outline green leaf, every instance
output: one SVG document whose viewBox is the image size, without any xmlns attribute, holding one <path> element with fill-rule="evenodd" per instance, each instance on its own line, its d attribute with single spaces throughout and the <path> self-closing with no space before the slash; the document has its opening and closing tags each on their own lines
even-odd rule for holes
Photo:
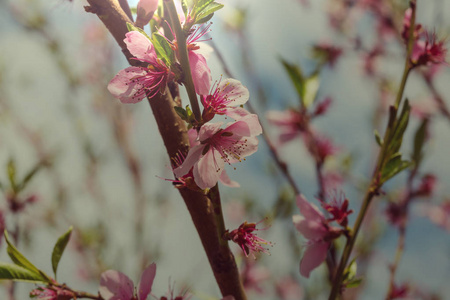
<svg viewBox="0 0 450 300">
<path fill-rule="evenodd" d="M 350 263 L 346 269 L 345 268 L 343 280 L 345 282 L 353 280 L 355 278 L 357 271 L 357 267 L 356 258 L 354 258 Z"/>
<path fill-rule="evenodd" d="M 401 159 L 401 155 L 400 153 L 396 153 L 390 158 L 383 168 L 381 172 L 381 183 L 383 183 L 396 175 L 413 164 L 412 162 L 404 160 Z"/>
<path fill-rule="evenodd" d="M 28 270 L 32 271 L 39 274 L 39 270 L 30 262 L 26 259 L 24 255 L 20 253 L 20 252 L 11 242 L 9 238 L 8 232 L 5 230 L 4 234 L 7 245 L 8 243 L 7 252 L 10 257 L 15 264 L 20 266 Z"/>
<path fill-rule="evenodd" d="M 388 153 L 394 153 L 398 152 L 401 146 L 404 133 L 407 127 L 409 119 L 410 110 L 411 108 L 409 104 L 409 101 L 406 99 L 401 112 L 399 116 L 394 125 L 394 129 L 391 134 L 389 140 Z"/>
<path fill-rule="evenodd" d="M 346 288 L 352 288 L 356 287 L 360 285 L 363 279 L 361 278 L 358 278 L 354 279 L 350 281 L 345 283 Z"/>
<path fill-rule="evenodd" d="M 27 173 L 22 181 L 19 185 L 18 189 L 20 190 L 24 189 L 29 182 L 37 173 L 41 168 L 42 166 L 43 168 L 43 163 L 38 163 L 36 166 Z"/>
<path fill-rule="evenodd" d="M 212 2 L 214 3 L 211 3 L 200 12 L 196 15 L 196 19 L 195 24 L 198 24 L 205 23 L 211 19 L 214 13 L 215 12 L 223 8 L 224 6 L 225 5 L 216 2 Z"/>
<path fill-rule="evenodd" d="M 17 191 L 16 178 L 16 167 L 15 162 L 12 158 L 8 161 L 7 168 L 7 172 L 11 187 L 14 190 L 12 191 Z"/>
<path fill-rule="evenodd" d="M 71 226 L 68 231 L 61 236 L 60 236 L 55 245 L 52 254 L 52 259 L 51 257 L 53 271 L 55 275 L 55 279 L 56 278 L 56 274 L 59 262 L 66 247 L 70 239 L 73 228 L 72 226 Z"/>
<path fill-rule="evenodd" d="M 292 64 L 288 63 L 288 62 L 281 58 L 280 59 L 280 60 L 289 76 L 295 88 L 300 99 L 303 99 L 304 91 L 304 83 L 305 79 L 304 78 L 301 70 L 299 66 Z"/>
<path fill-rule="evenodd" d="M 215 1 L 213 0 L 198 0 L 196 1 L 195 2 L 192 11 L 193 11 L 193 15 L 196 16 L 204 10 L 207 6 L 213 2 Z"/>
<path fill-rule="evenodd" d="M 159 58 L 164 61 L 165 64 L 169 67 L 171 66 L 174 61 L 174 53 L 169 42 L 167 41 L 165 37 L 158 33 L 153 33 L 152 38 L 152 42 L 158 57 Z"/>
<path fill-rule="evenodd" d="M 137 31 L 144 35 L 145 36 L 150 40 L 151 40 L 151 39 L 146 32 L 142 29 L 132 24 L 127 22 L 126 24 L 127 24 L 128 31 Z"/>
<path fill-rule="evenodd" d="M 186 0 L 182 0 L 181 2 L 182 6 L 182 9 L 184 13 L 185 17 L 187 17 L 188 13 L 188 5 Z"/>
<path fill-rule="evenodd" d="M 5 239 L 7 243 L 8 247 L 7 248 L 7 252 L 13 262 L 17 265 L 33 273 L 37 276 L 41 276 L 43 281 L 49 282 L 51 281 L 50 277 L 49 277 L 43 272 L 36 267 L 27 259 L 26 260 L 25 256 L 10 242 L 8 233 L 5 229 L 4 233 Z"/>
<path fill-rule="evenodd" d="M 17 265 L 9 264 L 0 262 L 0 280 L 10 280 L 23 281 L 41 283 L 45 283 L 49 281 L 40 274 L 33 272 L 22 267 Z"/>
<path fill-rule="evenodd" d="M 319 75 L 320 74 L 316 73 L 304 80 L 304 85 L 302 99 L 302 103 L 305 108 L 308 108 L 314 101 L 316 99 L 317 93 L 319 89 L 320 83 L 319 79 Z"/>
<path fill-rule="evenodd" d="M 416 132 L 414 139 L 414 150 L 412 158 L 416 164 L 417 169 L 423 157 L 423 155 L 422 150 L 425 142 L 428 123 L 428 119 L 424 119 Z"/>
<path fill-rule="evenodd" d="M 383 145 L 383 140 L 379 134 L 379 132 L 375 129 L 374 133 L 375 137 L 375 139 L 377 143 L 380 147 Z"/>
<path fill-rule="evenodd" d="M 176 112 L 180 117 L 181 119 L 186 121 L 188 120 L 188 116 L 186 110 L 183 108 L 178 106 L 174 106 L 174 108 Z"/>
</svg>

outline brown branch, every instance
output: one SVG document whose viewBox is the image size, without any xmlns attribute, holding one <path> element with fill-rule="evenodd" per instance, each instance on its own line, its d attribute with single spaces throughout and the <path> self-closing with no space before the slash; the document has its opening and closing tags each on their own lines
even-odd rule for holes
<svg viewBox="0 0 450 300">
<path fill-rule="evenodd" d="M 188 209 L 201 240 L 216 279 L 223 296 L 233 295 L 236 300 L 246 300 L 238 270 L 233 255 L 228 246 L 221 245 L 221 237 L 218 232 L 213 208 L 210 199 L 202 193 L 186 189 L 180 189 L 180 193 L 183 198 Z M 165 95 L 159 94 L 148 101 L 155 117 L 159 130 L 168 153 L 169 157 L 174 157 L 179 150 L 187 151 L 189 144 L 185 123 L 179 118 L 174 109 L 174 103 L 169 91 Z M 105 25 L 117 41 L 129 62 L 131 57 L 123 41 L 125 34 L 127 31 L 126 22 L 130 22 L 130 20 L 119 6 L 116 1 L 110 0 L 87 0 L 90 6 L 86 7 L 86 11 L 96 14 Z"/>
</svg>

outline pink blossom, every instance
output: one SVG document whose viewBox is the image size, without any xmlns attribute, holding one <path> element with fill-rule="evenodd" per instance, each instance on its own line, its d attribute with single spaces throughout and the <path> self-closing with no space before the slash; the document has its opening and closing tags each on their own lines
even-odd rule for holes
<svg viewBox="0 0 450 300">
<path fill-rule="evenodd" d="M 409 40 L 409 35 L 411 24 L 411 20 L 413 9 L 415 9 L 415 6 L 408 8 L 405 12 L 403 23 L 402 37 L 406 44 Z M 418 39 L 422 32 L 422 25 L 420 24 L 416 24 L 413 33 L 413 38 L 415 42 Z"/>
<path fill-rule="evenodd" d="M 304 254 L 300 264 L 300 272 L 302 276 L 309 278 L 310 272 L 321 264 L 325 260 L 331 240 L 339 236 L 340 232 L 333 227 L 329 227 L 327 221 L 323 215 L 314 204 L 308 202 L 303 195 L 297 195 L 297 204 L 303 216 L 299 215 L 293 215 L 293 221 L 296 228 L 303 236 L 309 240 Z"/>
<path fill-rule="evenodd" d="M 213 92 L 206 96 L 201 96 L 201 101 L 204 107 L 202 118 L 206 122 L 210 121 L 214 116 L 216 114 L 229 116 L 237 120 L 249 114 L 245 109 L 239 107 L 247 102 L 249 98 L 249 93 L 247 88 L 240 83 L 240 81 L 233 79 L 226 79 L 220 81 Z"/>
<path fill-rule="evenodd" d="M 182 188 L 186 187 L 192 190 L 201 190 L 194 181 L 193 168 L 191 168 L 188 173 L 180 177 L 177 177 L 175 180 L 167 179 L 164 180 L 170 181 L 178 188 Z M 230 187 L 240 187 L 240 184 L 238 182 L 231 180 L 224 169 L 218 180 L 223 184 Z M 185 156 L 180 152 L 172 158 L 173 170 L 174 170 L 181 166 L 185 160 Z M 191 148 L 195 146 L 201 144 L 197 139 L 197 131 L 194 129 L 190 129 L 188 132 L 189 139 Z"/>
<path fill-rule="evenodd" d="M 415 191 L 415 195 L 419 196 L 428 197 L 432 196 L 436 186 L 437 180 L 436 176 L 432 174 L 426 174 L 422 179 L 421 183 L 417 190 Z"/>
<path fill-rule="evenodd" d="M 136 26 L 137 26 L 141 28 L 147 24 L 149 23 L 158 7 L 158 4 L 159 0 L 140 0 L 137 5 L 137 11 Z"/>
<path fill-rule="evenodd" d="M 210 52 L 212 52 L 212 48 L 205 44 L 198 44 L 201 42 L 206 40 L 200 40 L 205 34 L 209 32 L 210 23 L 203 28 L 199 27 L 194 28 L 189 35 L 187 39 L 187 46 L 191 73 L 196 93 L 200 95 L 206 95 L 210 92 L 211 78 L 211 72 L 207 64 L 206 60 L 209 56 Z"/>
<path fill-rule="evenodd" d="M 224 234 L 223 238 L 226 240 L 230 240 L 239 245 L 247 258 L 250 253 L 255 257 L 255 253 L 263 252 L 269 254 L 269 250 L 262 245 L 272 245 L 272 243 L 261 238 L 256 235 L 255 231 L 264 230 L 262 229 L 257 229 L 256 226 L 263 221 L 256 223 L 249 223 L 245 222 L 236 229 L 231 231 L 227 230 Z"/>
<path fill-rule="evenodd" d="M 319 43 L 321 44 L 316 44 L 313 48 L 313 52 L 317 57 L 322 58 L 325 63 L 328 63 L 332 69 L 335 65 L 338 59 L 342 54 L 342 49 L 340 48 L 327 43 Z"/>
<path fill-rule="evenodd" d="M 174 75 L 170 70 L 157 56 L 154 48 L 150 40 L 138 31 L 131 31 L 126 34 L 125 42 L 129 51 L 133 55 L 135 60 L 148 65 L 147 67 L 129 67 L 122 70 L 112 79 L 108 86 L 108 90 L 123 103 L 135 103 L 140 102 L 146 96 L 150 98 L 154 97 L 159 92 L 164 93 L 167 83 L 173 79 Z"/>
<path fill-rule="evenodd" d="M 424 40 L 419 40 L 414 43 L 413 49 L 411 55 L 411 62 L 416 66 L 422 65 L 441 64 L 446 64 L 446 59 L 447 49 L 443 40 L 437 40 L 437 37 L 435 33 L 431 33 L 431 34 L 427 32 Z"/>
<path fill-rule="evenodd" d="M 348 216 L 354 211 L 348 209 L 349 203 L 348 198 L 347 200 L 342 192 L 340 193 L 335 192 L 330 196 L 331 200 L 329 203 L 322 203 L 323 208 L 331 214 L 332 218 L 328 219 L 329 222 L 334 221 L 340 225 L 345 228 L 348 223 Z"/>
<path fill-rule="evenodd" d="M 156 265 L 153 263 L 144 270 L 142 274 L 136 292 L 135 290 L 133 282 L 123 273 L 113 270 L 109 270 L 102 273 L 100 280 L 100 286 L 99 291 L 102 297 L 106 300 L 146 300 L 148 295 L 150 294 L 153 282 L 156 272 Z"/>
<path fill-rule="evenodd" d="M 321 164 L 323 164 L 326 158 L 336 153 L 337 149 L 333 144 L 331 140 L 325 137 L 312 132 L 309 134 L 304 134 L 303 136 L 307 147 L 311 155 L 315 157 L 316 161 Z"/>
<path fill-rule="evenodd" d="M 277 281 L 275 286 L 276 292 L 278 299 L 285 300 L 294 300 L 303 299 L 303 295 L 304 293 L 302 288 L 296 280 L 290 276 L 286 276 Z"/>
<path fill-rule="evenodd" d="M 32 298 L 36 298 L 40 300 L 67 300 L 74 299 L 75 297 L 74 293 L 70 290 L 65 289 L 61 287 L 53 286 L 50 286 L 46 287 L 39 287 L 35 289 L 30 292 L 30 297 Z"/>
<path fill-rule="evenodd" d="M 334 100 L 330 97 L 326 97 L 323 101 L 319 102 L 315 108 L 314 113 L 313 111 L 313 116 L 318 116 L 326 114 L 333 101 Z"/>
<path fill-rule="evenodd" d="M 271 111 L 267 112 L 266 116 L 269 122 L 276 126 L 280 127 L 281 131 L 279 139 L 279 143 L 282 144 L 292 140 L 297 137 L 306 129 L 307 123 L 307 116 L 297 111 L 293 110 L 288 110 L 284 111 Z"/>
<path fill-rule="evenodd" d="M 178 178 L 188 173 L 193 166 L 194 181 L 202 189 L 214 187 L 222 174 L 225 163 L 231 164 L 245 160 L 245 157 L 249 156 L 257 151 L 258 143 L 256 136 L 263 133 L 257 115 L 248 115 L 240 120 L 232 123 L 228 123 L 225 128 L 221 128 L 222 123 L 206 123 L 200 128 L 198 136 L 199 144 L 191 148 L 187 156 L 182 165 L 174 170 L 174 173 Z"/>
<path fill-rule="evenodd" d="M 260 294 L 262 294 L 265 292 L 262 286 L 270 277 L 270 271 L 263 266 L 256 264 L 254 260 L 245 260 L 244 268 L 242 269 L 241 276 L 244 288 L 247 290 L 253 289 L 255 291 Z"/>
</svg>

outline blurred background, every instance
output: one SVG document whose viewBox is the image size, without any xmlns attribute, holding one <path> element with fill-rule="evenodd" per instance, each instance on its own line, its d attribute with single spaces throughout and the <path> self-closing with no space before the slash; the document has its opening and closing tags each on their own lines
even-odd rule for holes
<svg viewBox="0 0 450 300">
<path fill-rule="evenodd" d="M 86 2 L 77 0 L 0 0 L 0 182 L 3 193 L 0 203 L 1 219 L 21 251 L 40 268 L 51 274 L 50 258 L 54 241 L 73 224 L 74 233 L 59 268 L 58 280 L 76 289 L 97 293 L 100 273 L 108 269 L 120 270 L 137 282 L 144 267 L 154 261 L 158 267 L 153 293 L 160 297 L 172 286 L 178 291 L 187 286 L 197 299 L 218 299 L 219 292 L 196 232 L 181 198 L 171 183 L 170 165 L 148 103 L 124 105 L 108 93 L 106 86 L 115 74 L 128 65 L 119 48 L 95 15 L 86 13 L 83 8 Z M 398 38 L 407 1 L 325 1 L 267 0 L 229 1 L 214 16 L 210 36 L 216 49 L 209 61 L 214 81 L 225 75 L 224 66 L 250 90 L 250 100 L 280 156 L 286 161 L 297 184 L 309 200 L 314 202 L 318 192 L 315 164 L 300 138 L 284 145 L 277 143 L 280 130 L 267 121 L 266 112 L 298 107 L 298 98 L 279 58 L 300 66 L 306 75 L 320 69 L 320 88 L 317 95 L 318 103 L 330 96 L 332 103 L 326 115 L 314 120 L 313 127 L 332 142 L 336 152 L 326 160 L 322 170 L 330 185 L 344 192 L 353 210 L 357 212 L 378 151 L 373 131 L 384 132 L 387 107 L 394 101 L 404 64 L 403 46 Z M 428 138 L 417 181 L 425 174 L 435 175 L 437 183 L 432 193 L 417 199 L 411 204 L 404 253 L 396 278 L 398 285 L 409 284 L 415 295 L 412 299 L 449 299 L 450 255 L 450 187 L 446 184 L 450 175 L 450 120 L 436 98 L 450 105 L 450 68 L 444 66 L 434 73 L 431 86 L 425 82 L 421 69 L 411 75 L 405 93 L 414 107 L 402 149 L 407 158 L 412 154 L 414 135 L 424 117 L 429 118 Z M 249 299 L 326 299 L 329 289 L 324 265 L 314 271 L 309 279 L 301 278 L 298 269 L 305 241 L 292 225 L 292 215 L 299 213 L 292 190 L 272 159 L 266 143 L 261 136 L 259 151 L 236 168 L 227 170 L 231 178 L 242 185 L 237 189 L 220 186 L 228 229 L 235 229 L 244 221 L 257 222 L 268 216 L 268 229 L 257 234 L 274 243 L 270 254 L 244 259 L 237 245 L 231 245 L 247 281 Z M 363 283 L 348 296 L 354 299 L 383 299 L 388 288 L 389 264 L 393 261 L 399 232 L 386 215 L 386 208 L 402 196 L 408 175 L 406 171 L 385 185 L 384 194 L 375 201 L 357 247 Z M 417 21 L 443 38 L 450 34 L 450 2 L 443 0 L 418 1 Z M 15 298 L 10 298 L 12 286 L 8 281 L 0 284 L 0 299 L 26 299 L 34 286 L 28 283 L 16 283 Z M 341 51 L 333 65 L 313 55 L 313 46 L 332 45 Z M 383 32 L 378 14 L 392 15 L 397 33 Z M 9 262 L 4 241 L 0 244 L 0 261 Z M 12 177 L 20 188 L 12 188 Z M 355 213 L 350 216 L 350 225 L 354 222 Z"/>
</svg>

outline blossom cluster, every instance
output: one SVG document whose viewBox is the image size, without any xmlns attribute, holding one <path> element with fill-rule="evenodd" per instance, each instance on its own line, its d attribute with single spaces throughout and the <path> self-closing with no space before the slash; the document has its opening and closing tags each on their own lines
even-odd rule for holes
<svg viewBox="0 0 450 300">
<path fill-rule="evenodd" d="M 248 112 L 242 107 L 249 98 L 249 90 L 237 80 L 228 78 L 212 82 L 211 72 L 206 60 L 211 48 L 203 43 L 202 37 L 209 32 L 210 24 L 203 27 L 194 27 L 189 30 L 186 40 L 186 48 L 188 52 L 189 63 L 195 91 L 200 98 L 203 108 L 200 121 L 191 116 L 184 118 L 192 128 L 189 133 L 191 143 L 191 147 L 186 156 L 183 152 L 173 158 L 174 164 L 174 173 L 177 178 L 174 182 L 178 188 L 185 187 L 197 190 L 202 190 L 214 187 L 219 180 L 230 186 L 240 186 L 235 182 L 230 180 L 224 170 L 225 163 L 230 165 L 244 160 L 248 156 L 256 152 L 258 147 L 257 136 L 263 132 L 257 116 Z M 153 40 L 140 30 L 127 32 L 124 41 L 137 66 L 128 67 L 118 73 L 111 81 L 108 86 L 108 90 L 123 103 L 137 103 L 147 97 L 152 101 L 158 101 L 155 96 L 166 93 L 167 85 L 172 82 L 186 84 L 185 77 L 189 75 L 180 71 L 181 63 L 177 60 L 180 56 L 178 42 L 175 37 L 172 41 L 165 36 L 164 39 L 175 53 L 173 62 L 160 55 L 156 49 Z M 233 118 L 235 122 L 211 122 L 216 115 Z M 141 16 L 153 15 L 140 6 Z M 189 14 L 186 19 L 190 20 Z"/>
</svg>

